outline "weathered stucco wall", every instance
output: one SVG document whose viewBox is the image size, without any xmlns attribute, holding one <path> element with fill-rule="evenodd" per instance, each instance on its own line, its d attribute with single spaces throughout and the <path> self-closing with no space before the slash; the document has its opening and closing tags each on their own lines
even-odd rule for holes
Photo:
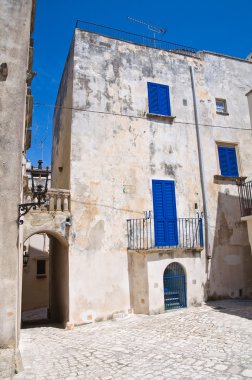
<svg viewBox="0 0 252 380">
<path fill-rule="evenodd" d="M 247 95 L 248 102 L 249 108 L 250 117 L 251 129 L 252 127 L 252 91 L 251 89 Z"/>
<path fill-rule="evenodd" d="M 252 153 L 249 148 L 250 138 L 248 108 L 245 93 L 251 81 L 252 65 L 248 62 L 243 62 L 205 53 L 199 59 L 119 41 L 78 30 L 75 31 L 74 51 L 73 84 L 69 82 L 68 86 L 73 86 L 73 106 L 71 130 L 71 148 L 70 169 L 72 225 L 70 237 L 69 276 L 70 320 L 79 323 L 108 317 L 115 312 L 128 310 L 133 296 L 129 283 L 136 278 L 136 272 L 128 274 L 128 268 L 132 268 L 132 253 L 128 264 L 126 218 L 143 217 L 143 211 L 152 209 L 152 179 L 169 179 L 175 181 L 178 217 L 192 217 L 202 210 L 202 202 L 190 70 L 190 66 L 194 66 L 203 148 L 203 154 L 210 214 L 212 265 L 206 266 L 205 253 L 201 252 L 201 258 L 184 257 L 179 259 L 188 274 L 188 284 L 195 280 L 195 286 L 189 286 L 190 304 L 199 303 L 208 290 L 210 295 L 231 296 L 236 287 L 245 288 L 250 281 L 251 260 L 247 260 L 248 240 L 245 226 L 239 222 L 237 190 L 233 184 L 214 183 L 214 174 L 220 174 L 216 146 L 217 141 L 238 143 L 240 174 L 252 173 Z M 147 81 L 170 85 L 171 114 L 176 117 L 175 122 L 147 118 L 148 108 Z M 215 98 L 226 98 L 230 116 L 216 115 Z M 147 266 L 149 279 L 162 274 L 165 268 L 161 262 L 157 269 L 151 259 Z M 146 289 L 142 288 L 142 292 L 149 292 L 150 308 L 154 311 L 158 308 L 152 288 Z M 232 264 L 236 270 L 236 279 L 229 275 Z M 64 144 L 65 138 L 63 132 L 57 144 Z M 248 270 L 244 272 L 244 257 Z M 219 202 L 221 196 L 225 198 L 225 203 Z M 224 239 L 218 237 L 218 228 Z M 220 271 L 220 262 L 225 263 Z M 174 262 L 178 258 L 174 253 Z"/>
<path fill-rule="evenodd" d="M 252 216 L 246 216 L 248 217 L 244 217 L 243 216 L 242 221 L 246 221 L 247 224 L 248 234 L 250 245 L 251 249 L 252 247 Z M 251 291 L 252 289 L 252 283 L 251 285 Z"/>
<path fill-rule="evenodd" d="M 0 219 L 0 276 L 1 280 L 0 293 L 0 346 L 14 345 L 17 339 L 19 319 L 18 312 L 20 305 L 22 258 L 22 242 L 18 240 L 18 226 L 16 222 L 18 205 L 21 201 L 22 193 L 22 160 L 24 148 L 25 116 L 26 90 L 26 73 L 28 66 L 32 0 L 17 1 L 13 0 L 2 0 L 0 15 L 0 34 L 1 38 L 0 47 L 0 65 L 7 64 L 7 76 L 0 78 L 0 175 L 1 179 L 0 196 L 0 208 L 2 217 Z"/>
<path fill-rule="evenodd" d="M 252 66 L 250 62 L 226 58 L 210 54 L 205 54 L 202 74 L 199 73 L 198 91 L 200 119 L 202 133 L 203 157 L 205 164 L 205 174 L 207 185 L 207 194 L 209 205 L 209 220 L 211 235 L 211 243 L 212 259 L 209 263 L 207 287 L 211 298 L 228 297 L 251 296 L 252 264 L 246 224 L 240 220 L 240 212 L 237 186 L 234 181 L 224 181 L 214 180 L 214 175 L 220 173 L 217 149 L 217 142 L 222 142 L 236 144 L 239 176 L 251 177 L 252 173 L 251 129 L 247 99 L 245 95 L 252 84 Z M 215 98 L 226 99 L 228 115 L 218 115 L 215 110 Z"/>
<path fill-rule="evenodd" d="M 204 291 L 203 286 L 204 276 L 202 276 L 202 264 L 201 253 L 197 252 L 193 253 L 184 253 L 179 252 L 175 253 L 156 253 L 147 256 L 148 263 L 149 293 L 149 313 L 159 313 L 164 311 L 164 291 L 163 278 L 164 272 L 168 265 L 174 262 L 181 264 L 184 270 L 186 278 L 186 288 L 187 306 L 192 306 L 201 305 L 203 299 Z"/>
<path fill-rule="evenodd" d="M 184 270 L 186 279 L 187 306 L 193 306 L 202 304 L 204 292 L 203 284 L 204 277 L 202 274 L 202 261 L 200 252 L 168 252 L 162 251 L 150 253 L 143 251 L 129 251 L 128 255 L 129 267 L 129 274 L 130 294 L 131 306 L 134 312 L 135 313 L 152 314 L 164 312 L 164 287 L 163 280 L 164 272 L 168 265 L 174 262 L 181 264 Z"/>
<path fill-rule="evenodd" d="M 177 204 L 178 216 L 195 216 L 195 202 L 201 207 L 201 198 L 198 178 L 199 174 L 198 167 L 190 171 L 181 164 L 186 158 L 192 162 L 197 162 L 196 134 L 193 126 L 148 120 L 145 115 L 148 110 L 147 81 L 153 81 L 158 70 L 160 83 L 169 83 L 172 96 L 172 113 L 176 116 L 181 107 L 185 119 L 193 118 L 193 109 L 182 105 L 182 98 L 187 98 L 191 103 L 191 82 L 187 59 L 182 56 L 169 54 L 158 50 L 154 50 L 93 36 L 77 31 L 75 43 L 75 56 L 73 96 L 72 152 L 71 175 L 71 208 L 73 215 L 73 223 L 74 239 L 71 245 L 71 257 L 74 279 L 78 278 L 76 270 L 85 276 L 88 291 L 79 288 L 78 281 L 70 281 L 70 301 L 74 298 L 73 319 L 80 321 L 81 315 L 87 309 L 93 309 L 98 318 L 122 310 L 126 311 L 129 307 L 129 289 L 126 230 L 126 219 L 132 217 L 142 217 L 145 210 L 152 209 L 152 194 L 151 183 L 152 179 L 176 179 Z M 181 74 L 182 86 L 176 86 L 178 69 Z M 186 182 L 192 191 L 183 186 Z"/>
<path fill-rule="evenodd" d="M 52 187 L 55 187 L 65 189 L 70 189 L 70 161 L 71 139 L 72 106 L 72 92 L 73 70 L 73 53 L 74 45 L 72 42 L 69 52 L 62 76 L 62 77 L 55 106 L 53 121 L 53 135 L 52 168 Z"/>
<path fill-rule="evenodd" d="M 149 292 L 148 287 L 149 283 L 148 279 L 147 256 L 146 252 L 140 252 L 136 253 L 135 251 L 128 251 L 128 268 L 129 278 L 130 300 L 130 304 L 132 308 L 134 313 L 139 314 L 149 314 Z"/>
</svg>

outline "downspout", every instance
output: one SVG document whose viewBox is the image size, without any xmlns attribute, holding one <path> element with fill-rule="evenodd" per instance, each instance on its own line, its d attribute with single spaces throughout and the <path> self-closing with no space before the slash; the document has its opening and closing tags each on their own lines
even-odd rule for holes
<svg viewBox="0 0 252 380">
<path fill-rule="evenodd" d="M 205 241 L 206 256 L 208 260 L 212 258 L 210 251 L 209 240 L 209 216 L 207 199 L 206 194 L 206 184 L 204 172 L 204 168 L 202 156 L 202 148 L 200 131 L 199 126 L 198 110 L 197 105 L 197 101 L 195 87 L 194 70 L 192 66 L 190 66 L 190 70 L 192 86 L 193 100 L 196 131 L 197 141 L 198 156 L 199 162 L 200 177 L 202 194 L 204 219 Z"/>
</svg>

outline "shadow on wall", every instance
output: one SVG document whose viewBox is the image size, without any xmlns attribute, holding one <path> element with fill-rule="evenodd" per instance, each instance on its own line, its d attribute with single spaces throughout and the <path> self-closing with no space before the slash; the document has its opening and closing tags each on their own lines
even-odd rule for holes
<svg viewBox="0 0 252 380">
<path fill-rule="evenodd" d="M 207 300 L 215 300 L 227 298 L 252 298 L 252 262 L 251 249 L 249 244 L 247 228 L 246 222 L 241 221 L 239 202 L 238 196 L 232 196 L 227 193 L 218 193 L 218 198 L 216 220 L 213 239 L 212 258 L 207 264 L 208 268 L 208 279 L 205 291 Z"/>
<path fill-rule="evenodd" d="M 50 317 L 52 321 L 61 323 L 65 325 L 69 318 L 69 271 L 68 250 L 68 246 L 63 246 L 59 240 L 54 237 L 50 237 L 50 253 L 51 257 L 50 264 L 50 284 L 49 288 L 50 310 Z"/>
</svg>

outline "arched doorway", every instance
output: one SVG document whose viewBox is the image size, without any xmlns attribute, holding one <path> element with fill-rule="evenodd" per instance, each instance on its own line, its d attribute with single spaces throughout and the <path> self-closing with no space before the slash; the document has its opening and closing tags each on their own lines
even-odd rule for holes
<svg viewBox="0 0 252 380">
<path fill-rule="evenodd" d="M 55 233 L 48 231 L 38 231 L 27 238 L 24 244 L 24 254 L 22 288 L 22 300 L 21 317 L 22 325 L 29 324 L 39 323 L 43 322 L 52 323 L 56 322 L 64 325 L 68 321 L 69 307 L 69 274 L 68 251 L 68 246 L 62 237 Z"/>
<path fill-rule="evenodd" d="M 39 234 L 34 234 L 25 241 L 24 248 L 23 265 L 22 288 L 22 311 L 21 318 L 23 324 L 31 322 L 34 323 L 40 321 L 45 321 L 48 319 L 49 301 L 49 237 L 44 233 Z"/>
<path fill-rule="evenodd" d="M 167 266 L 164 272 L 163 278 L 164 288 L 164 302 L 165 310 L 167 310 L 186 307 L 186 282 L 185 273 L 183 267 L 179 263 L 173 262 Z"/>
</svg>

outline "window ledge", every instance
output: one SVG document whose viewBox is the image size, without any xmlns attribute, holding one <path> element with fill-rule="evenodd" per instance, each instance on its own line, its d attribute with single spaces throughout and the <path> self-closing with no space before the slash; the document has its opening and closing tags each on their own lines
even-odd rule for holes
<svg viewBox="0 0 252 380">
<path fill-rule="evenodd" d="M 165 120 L 173 122 L 173 120 L 177 117 L 175 116 L 171 116 L 158 114 L 148 113 L 145 115 L 149 118 L 154 118 L 162 120 Z"/>
<path fill-rule="evenodd" d="M 36 277 L 39 278 L 45 278 L 48 276 L 45 274 L 37 274 Z"/>
<path fill-rule="evenodd" d="M 146 249 L 129 249 L 128 247 L 128 251 L 133 252 L 139 253 L 143 252 L 147 254 L 166 253 L 175 253 L 179 255 L 180 254 L 187 253 L 187 254 L 191 252 L 193 254 L 198 254 L 204 250 L 204 247 L 197 246 L 195 247 L 187 248 L 183 248 L 175 246 L 176 247 L 154 247 Z"/>
<path fill-rule="evenodd" d="M 216 183 L 220 183 L 220 184 L 224 182 L 225 183 L 235 184 L 235 185 L 237 184 L 237 180 L 246 181 L 244 180 L 248 177 L 234 177 L 218 175 L 214 175 L 214 182 Z"/>
<path fill-rule="evenodd" d="M 222 112 L 216 111 L 216 114 L 225 116 L 229 116 L 229 113 L 227 112 Z"/>
</svg>

